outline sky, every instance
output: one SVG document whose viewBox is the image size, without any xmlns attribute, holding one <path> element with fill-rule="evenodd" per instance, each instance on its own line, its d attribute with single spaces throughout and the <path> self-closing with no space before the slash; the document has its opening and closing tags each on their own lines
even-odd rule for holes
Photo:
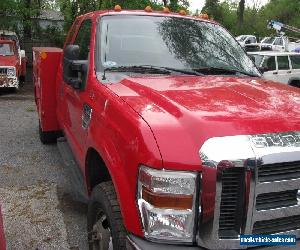
<svg viewBox="0 0 300 250">
<path fill-rule="evenodd" d="M 190 6 L 190 10 L 193 12 L 197 10 L 195 9 L 199 9 L 201 12 L 202 7 L 203 8 L 205 1 L 206 0 L 189 0 Z M 267 0 L 260 0 L 261 4 L 263 5 L 267 3 L 269 1 Z M 251 3 L 254 1 L 250 0 L 246 0 L 246 4 L 251 5 Z"/>
</svg>

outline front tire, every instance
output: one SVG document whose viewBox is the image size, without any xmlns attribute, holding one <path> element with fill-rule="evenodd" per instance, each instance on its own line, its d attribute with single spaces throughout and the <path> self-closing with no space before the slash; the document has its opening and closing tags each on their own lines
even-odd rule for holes
<svg viewBox="0 0 300 250">
<path fill-rule="evenodd" d="M 112 250 L 121 250 L 126 249 L 126 231 L 124 226 L 122 217 L 119 205 L 115 191 L 112 181 L 108 181 L 97 185 L 93 190 L 90 199 L 88 207 L 88 216 L 87 220 L 88 234 L 89 250 L 104 250 L 108 249 Z"/>
</svg>

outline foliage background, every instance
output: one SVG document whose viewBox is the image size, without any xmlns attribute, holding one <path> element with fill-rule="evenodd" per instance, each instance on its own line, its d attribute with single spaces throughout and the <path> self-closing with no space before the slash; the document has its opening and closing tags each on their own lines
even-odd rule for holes
<svg viewBox="0 0 300 250">
<path fill-rule="evenodd" d="M 112 9 L 114 5 L 119 4 L 125 9 L 144 9 L 145 6 L 150 5 L 156 10 L 160 9 L 164 6 L 169 6 L 172 11 L 177 11 L 181 9 L 187 10 L 189 6 L 189 0 L 0 0 L 0 25 L 0 29 L 6 29 L 15 30 L 20 33 L 25 37 L 30 37 L 35 36 L 46 39 L 53 40 L 57 45 L 61 45 L 67 32 L 75 17 L 79 15 L 90 11 L 102 9 Z M 271 0 L 265 5 L 261 7 L 260 0 L 253 0 L 251 6 L 246 5 L 244 0 L 206 0 L 204 8 L 191 14 L 197 15 L 204 12 L 227 28 L 233 35 L 246 34 L 252 34 L 261 37 L 274 33 L 274 31 L 266 28 L 268 20 L 274 19 L 293 26 L 300 28 L 300 0 Z M 56 29 L 40 30 L 31 19 L 38 16 L 41 10 L 46 10 L 49 9 L 60 10 L 64 16 L 65 24 L 63 32 Z M 287 33 L 289 36 L 298 37 L 300 38 L 300 34 Z M 18 30 L 20 27 L 19 23 L 23 27 L 22 32 Z"/>
</svg>

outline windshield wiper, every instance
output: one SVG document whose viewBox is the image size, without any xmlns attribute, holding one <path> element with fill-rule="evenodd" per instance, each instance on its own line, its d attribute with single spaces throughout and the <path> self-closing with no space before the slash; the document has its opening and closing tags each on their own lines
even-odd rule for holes
<svg viewBox="0 0 300 250">
<path fill-rule="evenodd" d="M 217 68 L 219 67 L 205 67 L 201 68 L 193 69 L 195 71 L 200 72 L 206 74 L 240 74 L 249 76 L 254 77 L 259 77 L 259 75 L 255 74 L 254 74 L 237 69 Z"/>
<path fill-rule="evenodd" d="M 123 66 L 109 67 L 104 69 L 103 76 L 103 80 L 107 79 L 106 78 L 105 75 L 106 71 L 128 72 L 143 72 L 141 73 L 150 72 L 160 74 L 171 74 L 172 72 L 176 72 L 184 74 L 193 75 L 200 75 L 202 76 L 204 74 L 194 71 L 195 70 L 180 69 L 168 67 L 155 66 L 149 65 L 134 65 L 132 66 Z"/>
</svg>

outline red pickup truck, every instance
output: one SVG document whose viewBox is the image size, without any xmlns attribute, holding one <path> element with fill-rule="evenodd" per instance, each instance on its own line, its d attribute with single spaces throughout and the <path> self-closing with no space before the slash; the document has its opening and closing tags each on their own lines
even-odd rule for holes
<svg viewBox="0 0 300 250">
<path fill-rule="evenodd" d="M 26 69 L 26 63 L 25 58 L 20 58 L 16 44 L 16 42 L 12 40 L 6 40 L 0 39 L 0 88 L 11 88 L 18 89 L 19 87 L 19 81 L 23 82 L 25 81 Z"/>
<path fill-rule="evenodd" d="M 239 236 L 243 234 L 293 234 L 300 238 L 300 89 L 277 84 L 263 79 L 252 61 L 237 42 L 222 26 L 211 20 L 165 12 L 151 12 L 150 7 L 142 11 L 124 11 L 117 8 L 111 11 L 97 11 L 77 17 L 68 35 L 63 49 L 53 48 L 34 48 L 34 77 L 36 102 L 39 115 L 40 140 L 44 143 L 57 142 L 66 165 L 72 170 L 74 189 L 78 198 L 88 202 L 88 233 L 90 249 L 241 249 Z"/>
</svg>

